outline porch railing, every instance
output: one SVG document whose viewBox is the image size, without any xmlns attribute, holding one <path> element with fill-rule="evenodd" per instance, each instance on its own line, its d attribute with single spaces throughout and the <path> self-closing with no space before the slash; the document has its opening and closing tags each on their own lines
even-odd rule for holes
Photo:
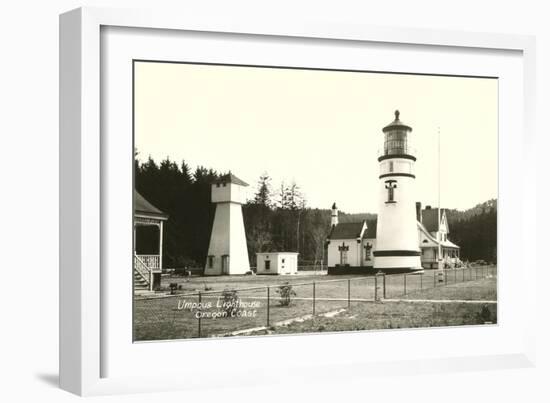
<svg viewBox="0 0 550 403">
<path fill-rule="evenodd" d="M 134 256 L 134 269 L 147 284 L 149 290 L 152 290 L 153 280 L 153 271 L 145 264 L 141 258 L 141 256 L 135 255 Z"/>
<path fill-rule="evenodd" d="M 160 256 L 158 255 L 136 255 L 142 262 L 144 264 L 151 270 L 154 271 L 159 271 L 161 270 L 160 265 Z"/>
</svg>

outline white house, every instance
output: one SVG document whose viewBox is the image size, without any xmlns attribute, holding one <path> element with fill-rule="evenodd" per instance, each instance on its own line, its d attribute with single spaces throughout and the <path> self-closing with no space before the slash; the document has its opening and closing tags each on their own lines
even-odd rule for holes
<svg viewBox="0 0 550 403">
<path fill-rule="evenodd" d="M 209 275 L 221 275 L 244 274 L 250 271 L 247 246 L 242 211 L 242 204 L 246 203 L 245 187 L 249 185 L 234 175 L 230 173 L 221 177 L 212 184 L 211 193 L 211 202 L 216 204 L 216 208 L 204 274 Z"/>
<path fill-rule="evenodd" d="M 297 267 L 298 257 L 298 253 L 294 252 L 264 252 L 260 253 L 256 253 L 257 261 L 257 274 L 297 274 L 298 270 Z"/>
<path fill-rule="evenodd" d="M 449 240 L 449 227 L 445 209 L 433 208 L 428 206 L 423 210 L 420 209 L 420 203 L 417 203 L 417 211 L 421 210 L 421 214 L 417 214 L 418 222 L 417 222 L 419 237 L 419 245 L 422 251 L 421 258 L 423 268 L 432 269 L 438 268 L 438 262 L 442 262 L 442 266 L 453 267 L 460 263 L 460 247 Z M 440 219 L 438 221 L 438 211 L 440 215 Z"/>
<path fill-rule="evenodd" d="M 376 226 L 368 227 L 366 221 L 340 223 L 338 219 L 338 209 L 334 202 L 332 209 L 331 229 L 327 241 L 327 264 L 329 273 L 342 272 L 348 273 L 355 272 L 361 272 L 367 269 L 372 269 L 374 262 L 373 252 L 376 239 Z"/>
</svg>

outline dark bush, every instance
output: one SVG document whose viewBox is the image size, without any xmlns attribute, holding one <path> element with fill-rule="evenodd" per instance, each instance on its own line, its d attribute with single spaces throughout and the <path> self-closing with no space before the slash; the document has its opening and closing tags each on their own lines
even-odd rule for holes
<svg viewBox="0 0 550 403">
<path fill-rule="evenodd" d="M 240 301 L 238 296 L 238 292 L 235 290 L 224 290 L 222 293 L 222 309 L 226 312 L 229 317 L 233 317 L 239 310 L 239 303 Z"/>
<path fill-rule="evenodd" d="M 280 295 L 279 304 L 282 306 L 289 306 L 291 302 L 291 298 L 296 295 L 296 293 L 293 289 L 292 284 L 291 286 L 289 282 L 287 282 L 277 288 L 276 292 Z"/>
</svg>

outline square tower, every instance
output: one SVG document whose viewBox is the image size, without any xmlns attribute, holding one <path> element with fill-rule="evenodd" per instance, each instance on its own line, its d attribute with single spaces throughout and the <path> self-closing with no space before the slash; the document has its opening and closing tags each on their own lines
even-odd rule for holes
<svg viewBox="0 0 550 403">
<path fill-rule="evenodd" d="M 212 184 L 211 193 L 211 201 L 216 204 L 216 210 L 209 245 L 204 274 L 212 275 L 244 274 L 250 270 L 242 210 L 242 206 L 246 201 L 245 187 L 249 185 L 231 173 L 221 177 Z"/>
</svg>

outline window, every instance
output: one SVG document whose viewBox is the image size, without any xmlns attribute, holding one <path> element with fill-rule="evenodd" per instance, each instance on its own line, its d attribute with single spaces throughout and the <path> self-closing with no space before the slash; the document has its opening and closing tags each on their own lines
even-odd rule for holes
<svg viewBox="0 0 550 403">
<path fill-rule="evenodd" d="M 265 260 L 265 270 L 270 270 L 270 266 L 271 262 L 270 260 Z"/>
<path fill-rule="evenodd" d="M 213 264 L 214 256 L 210 255 L 209 257 L 208 255 L 207 262 L 208 268 L 213 268 Z"/>
<path fill-rule="evenodd" d="M 347 256 L 348 258 L 347 252 L 348 254 L 349 246 L 346 246 L 344 242 L 343 242 L 341 246 L 338 247 L 340 254 L 340 264 L 342 265 L 346 265 L 348 261 Z"/>
<path fill-rule="evenodd" d="M 365 259 L 366 261 L 370 261 L 371 260 L 371 256 L 372 244 L 368 243 L 364 246 L 365 254 Z"/>
<path fill-rule="evenodd" d="M 284 265 L 285 261 L 285 258 L 282 258 L 282 262 Z"/>
<path fill-rule="evenodd" d="M 390 161 L 389 164 L 389 171 L 390 173 L 394 172 L 394 161 Z"/>
<path fill-rule="evenodd" d="M 398 188 L 397 187 L 397 181 L 395 180 L 389 180 L 384 182 L 386 183 L 385 187 L 388 191 L 388 198 L 386 202 L 387 203 L 395 203 L 394 193 L 394 189 Z"/>
<path fill-rule="evenodd" d="M 347 251 L 343 250 L 341 251 L 340 252 L 340 264 L 342 265 L 346 265 L 347 263 Z"/>
</svg>

